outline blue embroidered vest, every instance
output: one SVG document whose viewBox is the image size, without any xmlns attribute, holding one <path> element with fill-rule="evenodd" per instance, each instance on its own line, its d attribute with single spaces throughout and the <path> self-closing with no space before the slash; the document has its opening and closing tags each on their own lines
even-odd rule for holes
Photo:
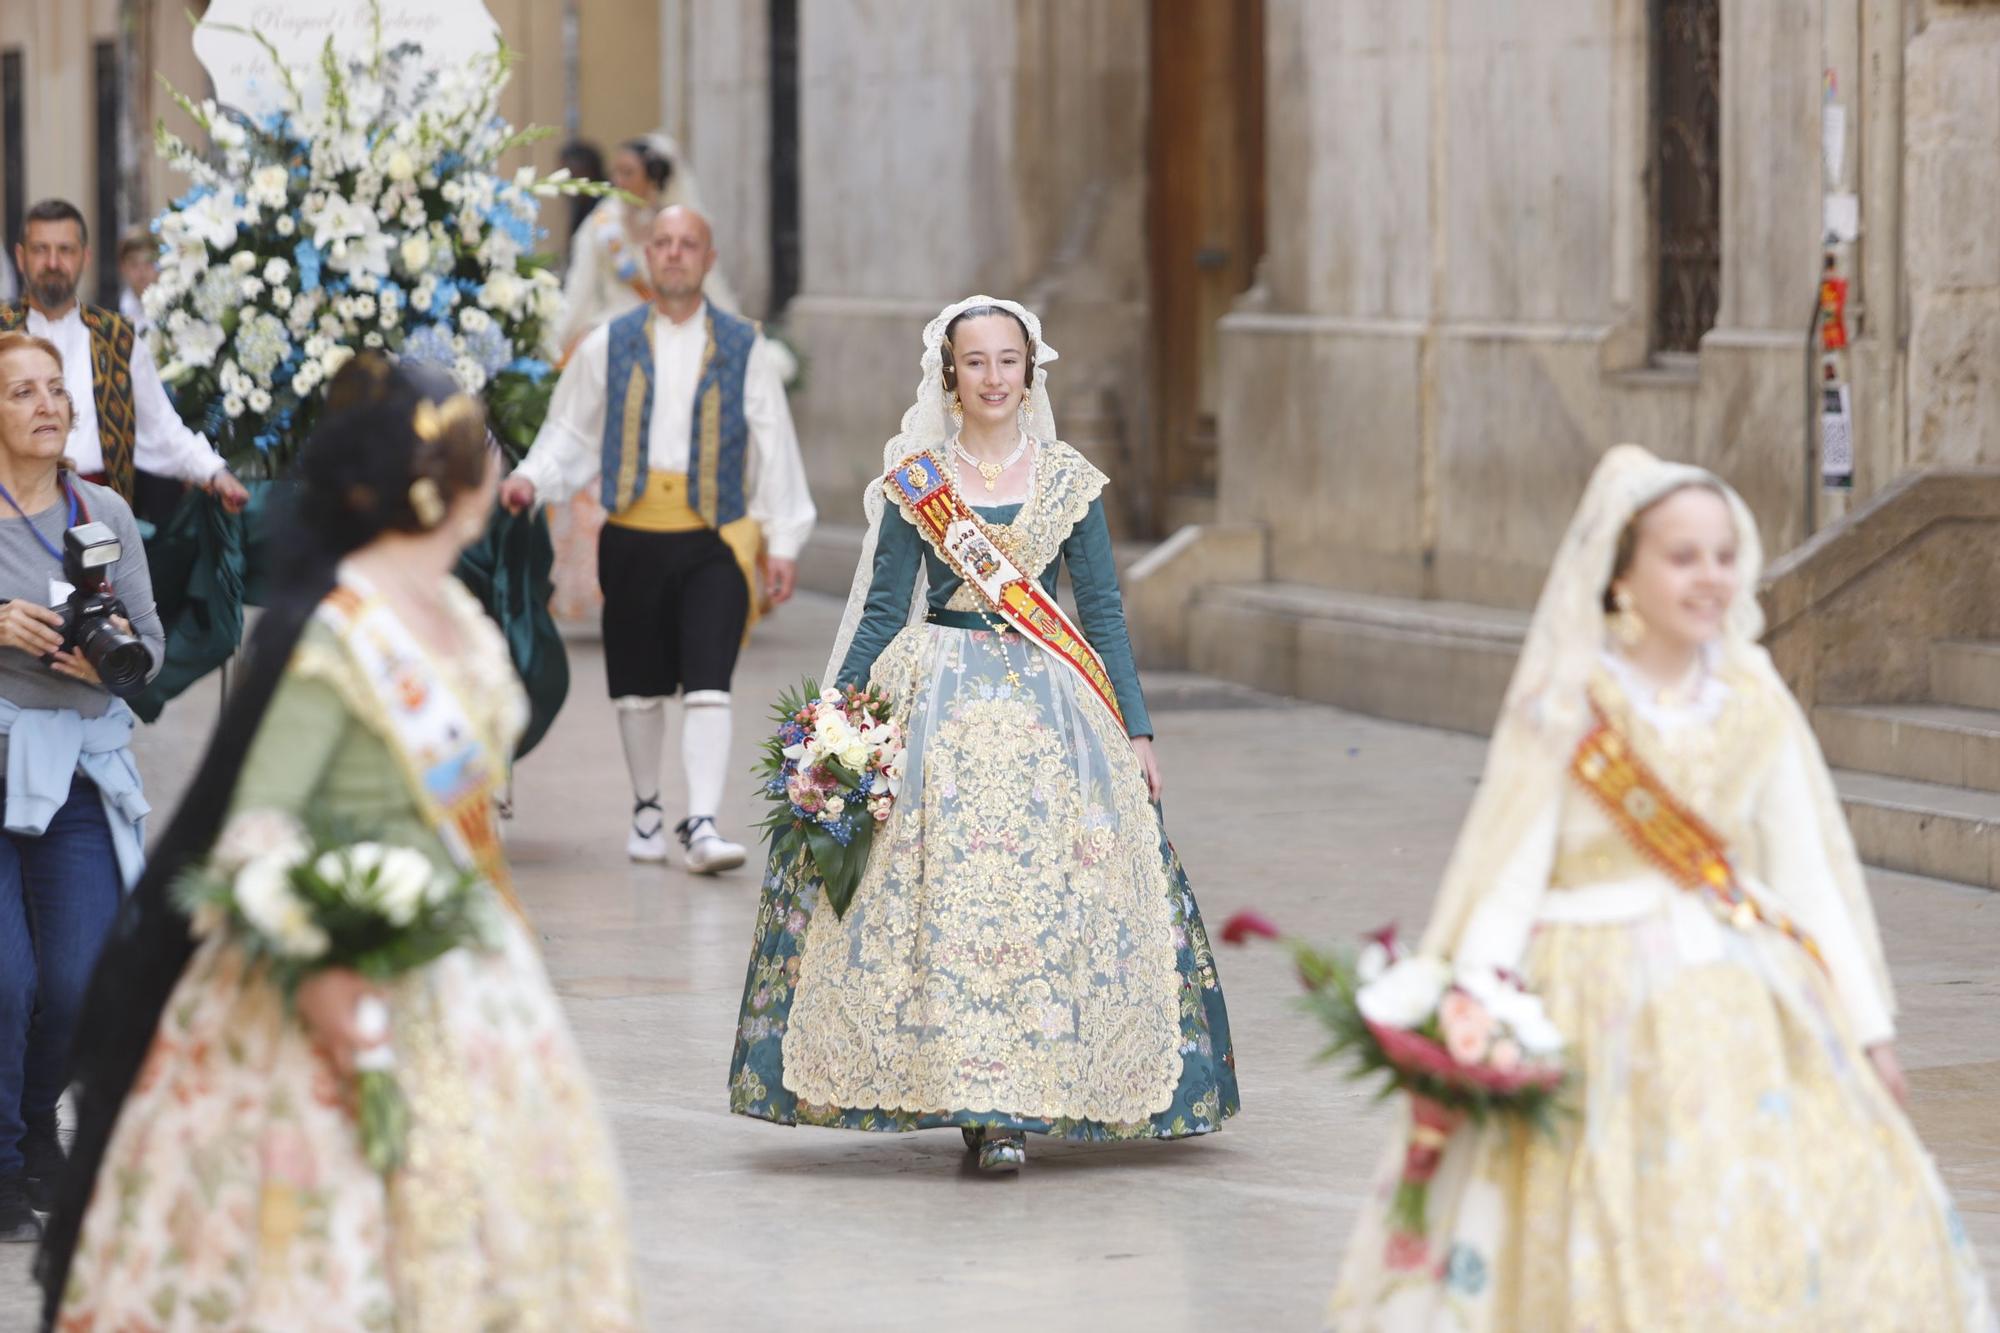
<svg viewBox="0 0 2000 1333">
<path fill-rule="evenodd" d="M 759 330 L 752 322 L 704 304 L 707 339 L 702 372 L 695 391 L 687 476 L 689 505 L 714 529 L 744 517 L 749 432 L 743 404 L 746 369 Z M 643 306 L 610 322 L 607 373 L 608 398 L 602 445 L 601 499 L 607 512 L 617 516 L 646 491 L 655 385 L 652 340 L 653 307 Z"/>
</svg>

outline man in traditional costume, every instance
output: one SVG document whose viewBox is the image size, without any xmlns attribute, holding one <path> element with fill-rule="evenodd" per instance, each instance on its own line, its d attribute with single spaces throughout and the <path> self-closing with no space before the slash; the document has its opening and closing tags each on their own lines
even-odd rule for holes
<svg viewBox="0 0 2000 1333">
<path fill-rule="evenodd" d="M 502 488 L 502 501 L 515 511 L 537 502 L 559 503 L 596 480 L 609 519 L 598 541 L 607 673 L 635 798 L 627 855 L 639 862 L 667 859 L 659 783 L 667 698 L 681 693 L 688 814 L 676 830 L 696 873 L 714 873 L 743 864 L 746 849 L 721 837 L 715 824 L 725 786 L 731 730 L 731 677 L 760 593 L 774 607 L 792 596 L 796 559 L 816 519 L 778 365 L 755 324 L 725 312 L 703 297 L 703 282 L 717 260 L 709 222 L 690 208 L 664 209 L 654 221 L 645 255 L 655 299 L 591 331 L 566 364 L 535 447 Z"/>
<path fill-rule="evenodd" d="M 70 457 L 80 475 L 118 491 L 140 517 L 159 522 L 171 512 L 183 480 L 206 488 L 234 511 L 248 501 L 248 493 L 206 439 L 186 426 L 170 404 L 150 348 L 137 336 L 133 323 L 116 311 L 78 303 L 77 286 L 90 261 L 87 227 L 82 214 L 69 202 L 50 198 L 30 207 L 14 254 L 27 291 L 24 301 L 0 303 L 0 332 L 20 329 L 53 342 L 60 351 L 76 420 Z"/>
</svg>

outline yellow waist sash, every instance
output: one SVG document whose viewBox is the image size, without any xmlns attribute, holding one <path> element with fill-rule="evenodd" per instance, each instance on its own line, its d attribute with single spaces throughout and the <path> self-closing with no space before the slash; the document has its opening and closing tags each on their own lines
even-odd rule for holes
<svg viewBox="0 0 2000 1333">
<path fill-rule="evenodd" d="M 687 477 L 680 471 L 649 470 L 646 489 L 626 509 L 607 518 L 608 524 L 631 530 L 656 533 L 677 533 L 707 530 L 709 525 L 689 503 Z M 753 519 L 746 517 L 721 526 L 718 533 L 731 550 L 750 590 L 750 611 L 746 629 L 758 619 L 763 609 L 757 568 L 762 549 L 761 526 Z"/>
</svg>

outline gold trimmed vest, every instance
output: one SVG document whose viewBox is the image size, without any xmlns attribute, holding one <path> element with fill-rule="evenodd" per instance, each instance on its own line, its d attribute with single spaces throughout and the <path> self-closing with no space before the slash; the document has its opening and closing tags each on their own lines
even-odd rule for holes
<svg viewBox="0 0 2000 1333">
<path fill-rule="evenodd" d="M 136 414 L 131 363 L 136 330 L 120 313 L 95 306 L 79 305 L 79 314 L 89 334 L 92 388 L 105 475 L 111 487 L 129 503 L 133 498 L 135 478 Z M 28 308 L 24 302 L 0 303 L 0 333 L 24 329 Z"/>
<path fill-rule="evenodd" d="M 702 371 L 695 390 L 686 483 L 686 504 L 708 528 L 719 529 L 746 516 L 745 488 L 749 433 L 743 402 L 747 364 L 758 333 L 756 324 L 705 304 L 706 343 Z M 613 320 L 609 326 L 606 411 L 602 445 L 601 500 L 613 520 L 648 494 L 650 429 L 654 404 L 653 307 L 643 306 Z"/>
</svg>

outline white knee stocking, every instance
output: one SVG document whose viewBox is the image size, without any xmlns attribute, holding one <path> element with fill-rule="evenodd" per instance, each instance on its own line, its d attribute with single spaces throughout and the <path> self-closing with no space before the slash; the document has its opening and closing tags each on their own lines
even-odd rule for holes
<svg viewBox="0 0 2000 1333">
<path fill-rule="evenodd" d="M 694 817 L 717 817 L 725 790 L 732 729 L 731 695 L 725 691 L 695 691 L 685 696 L 682 752 L 688 792 L 688 813 Z"/>
<path fill-rule="evenodd" d="M 665 738 L 664 698 L 627 696 L 615 700 L 620 736 L 635 799 L 639 802 L 657 800 L 660 793 L 660 774 Z"/>
</svg>

